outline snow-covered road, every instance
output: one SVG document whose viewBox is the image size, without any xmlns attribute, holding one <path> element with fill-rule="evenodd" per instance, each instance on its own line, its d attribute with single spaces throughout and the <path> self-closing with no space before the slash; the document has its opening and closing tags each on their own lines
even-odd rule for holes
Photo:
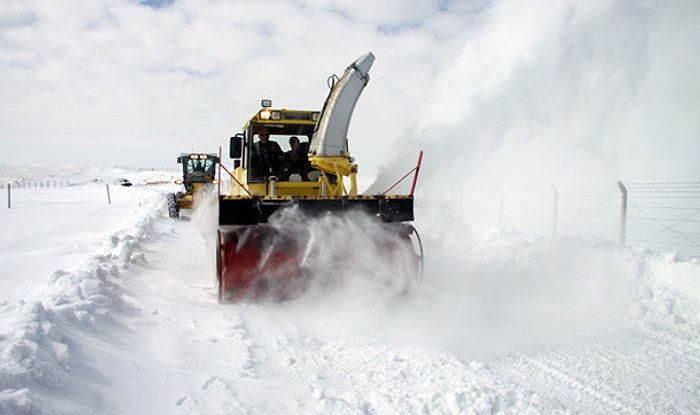
<svg viewBox="0 0 700 415">
<path fill-rule="evenodd" d="M 427 246 L 426 274 L 420 290 L 411 298 L 396 298 L 356 287 L 341 288 L 330 296 L 310 295 L 286 303 L 217 304 L 211 237 L 214 224 L 211 208 L 204 206 L 187 221 L 165 218 L 163 199 L 166 185 L 144 185 L 153 178 L 145 177 L 132 188 L 113 188 L 113 204 L 104 203 L 104 184 L 89 184 L 70 189 L 17 190 L 16 206 L 0 213 L 6 232 L 1 236 L 0 277 L 4 288 L 0 305 L 0 414 L 305 414 L 309 413 L 368 414 L 548 414 L 571 413 L 594 414 L 700 414 L 700 312 L 699 301 L 700 263 L 688 260 L 598 241 L 572 240 L 544 241 L 511 231 L 491 231 L 456 259 L 448 250 Z M 29 221 L 38 232 L 27 232 L 21 221 Z"/>
</svg>

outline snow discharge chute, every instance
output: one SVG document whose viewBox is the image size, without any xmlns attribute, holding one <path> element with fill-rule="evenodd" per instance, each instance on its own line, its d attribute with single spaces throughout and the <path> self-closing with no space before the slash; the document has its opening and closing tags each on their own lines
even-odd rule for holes
<svg viewBox="0 0 700 415">
<path fill-rule="evenodd" d="M 375 59 L 374 55 L 370 52 L 359 58 L 347 68 L 342 78 L 333 86 L 329 95 L 326 100 L 317 125 L 309 151 L 312 156 L 344 156 L 348 154 L 347 143 L 347 133 L 354 108 L 361 93 L 369 81 L 369 71 Z"/>
<path fill-rule="evenodd" d="M 352 113 L 359 96 L 369 80 L 369 71 L 374 61 L 374 54 L 367 53 L 352 63 L 341 77 L 333 84 L 321 111 L 307 110 L 273 109 L 270 100 L 262 100 L 262 107 L 244 125 L 242 131 L 231 137 L 230 156 L 233 160 L 232 170 L 220 163 L 220 170 L 228 174 L 229 190 L 226 195 L 219 189 L 219 224 L 216 255 L 220 302 L 267 298 L 282 299 L 292 297 L 314 283 L 322 273 L 336 274 L 363 261 L 360 252 L 369 247 L 372 253 L 379 253 L 383 263 L 389 264 L 395 275 L 409 275 L 411 281 L 418 281 L 422 272 L 422 248 L 416 229 L 409 223 L 414 220 L 413 195 L 362 195 L 357 193 L 356 176 L 358 168 L 348 151 L 347 133 Z M 356 224 L 362 221 L 359 215 L 370 220 L 371 225 L 349 226 L 346 234 L 327 231 L 316 232 L 326 216 L 343 218 L 345 224 Z M 284 153 L 278 143 L 288 143 L 291 149 Z M 403 282 L 401 292 L 412 284 Z M 361 238 L 347 238 L 350 233 Z M 417 176 L 418 164 L 414 170 Z"/>
</svg>

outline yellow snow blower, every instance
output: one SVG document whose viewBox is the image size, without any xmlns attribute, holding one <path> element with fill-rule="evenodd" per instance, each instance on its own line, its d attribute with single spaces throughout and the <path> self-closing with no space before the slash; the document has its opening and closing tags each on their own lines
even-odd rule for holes
<svg viewBox="0 0 700 415">
<path fill-rule="evenodd" d="M 290 232 L 271 223 L 282 212 L 294 209 L 295 215 L 318 217 L 325 215 L 346 215 L 350 212 L 359 212 L 372 218 L 388 237 L 367 241 L 384 259 L 401 258 L 401 268 L 408 268 L 414 279 L 421 278 L 423 258 L 422 246 L 416 230 L 410 222 L 414 219 L 414 191 L 422 156 L 422 152 L 415 167 L 400 180 L 414 174 L 410 193 L 403 195 L 376 194 L 370 195 L 358 194 L 356 178 L 358 168 L 348 150 L 347 130 L 356 101 L 369 80 L 369 70 L 374 60 L 373 53 L 367 53 L 351 64 L 340 79 L 333 75 L 331 88 L 321 111 L 311 110 L 273 109 L 271 101 L 263 100 L 259 109 L 230 140 L 229 154 L 233 161 L 232 169 L 220 164 L 220 179 L 230 182 L 228 191 L 224 194 L 219 183 L 217 250 L 216 254 L 219 302 L 268 299 L 285 299 L 298 291 L 314 273 L 310 268 L 315 249 L 306 230 L 302 227 Z M 342 252 L 346 264 L 363 258 L 352 258 L 354 252 Z M 289 143 L 291 149 L 284 153 L 277 142 Z M 332 272 L 333 264 L 324 263 L 325 271 Z"/>
</svg>

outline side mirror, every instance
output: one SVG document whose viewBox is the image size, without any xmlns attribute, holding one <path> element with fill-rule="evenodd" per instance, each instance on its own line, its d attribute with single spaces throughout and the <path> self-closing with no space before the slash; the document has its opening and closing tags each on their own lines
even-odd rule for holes
<svg viewBox="0 0 700 415">
<path fill-rule="evenodd" d="M 234 136 L 230 138 L 230 158 L 235 159 L 240 159 L 242 156 L 242 148 L 244 135 L 241 133 L 239 133 Z"/>
</svg>

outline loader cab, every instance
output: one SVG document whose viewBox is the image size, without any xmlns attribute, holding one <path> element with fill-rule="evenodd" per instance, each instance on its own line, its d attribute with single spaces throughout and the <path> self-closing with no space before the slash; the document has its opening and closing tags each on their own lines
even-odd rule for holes
<svg viewBox="0 0 700 415">
<path fill-rule="evenodd" d="M 216 154 L 196 153 L 183 153 L 178 157 L 177 162 L 182 164 L 183 174 L 182 183 L 187 193 L 194 191 L 195 183 L 201 184 L 213 182 L 215 174 L 215 168 L 219 158 Z"/>
</svg>

